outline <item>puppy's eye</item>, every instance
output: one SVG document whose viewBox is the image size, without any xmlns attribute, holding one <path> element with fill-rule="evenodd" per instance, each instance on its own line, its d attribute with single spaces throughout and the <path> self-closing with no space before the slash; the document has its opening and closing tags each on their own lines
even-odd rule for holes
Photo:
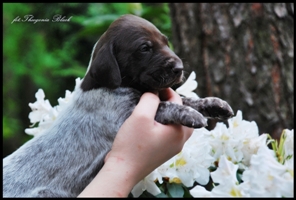
<svg viewBox="0 0 296 200">
<path fill-rule="evenodd" d="M 151 50 L 151 46 L 147 45 L 148 44 L 144 44 L 140 46 L 139 50 L 142 52 L 150 52 Z"/>
</svg>

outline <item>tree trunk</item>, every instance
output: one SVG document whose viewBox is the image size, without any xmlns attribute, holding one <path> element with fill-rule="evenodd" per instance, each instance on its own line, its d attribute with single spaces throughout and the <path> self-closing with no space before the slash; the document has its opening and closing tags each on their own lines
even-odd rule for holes
<svg viewBox="0 0 296 200">
<path fill-rule="evenodd" d="M 192 71 L 196 71 L 198 86 L 196 92 L 200 97 L 217 96 L 227 101 L 232 107 L 235 113 L 240 109 L 243 114 L 243 119 L 256 122 L 260 133 L 270 133 L 274 138 L 278 138 L 284 128 L 294 129 L 294 77 L 293 73 L 294 65 L 294 4 L 290 3 L 177 3 L 169 3 L 172 22 L 173 42 L 174 50 L 183 60 L 187 77 Z"/>
</svg>

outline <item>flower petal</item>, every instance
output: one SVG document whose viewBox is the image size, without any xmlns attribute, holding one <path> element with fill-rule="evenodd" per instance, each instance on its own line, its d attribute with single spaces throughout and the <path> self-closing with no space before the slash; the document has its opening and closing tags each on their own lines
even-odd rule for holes
<svg viewBox="0 0 296 200">
<path fill-rule="evenodd" d="M 198 84 L 195 79 L 196 77 L 194 70 L 187 79 L 185 83 L 178 88 L 176 90 L 177 93 L 186 97 L 197 98 L 197 99 L 199 98 L 197 94 L 192 91 L 196 89 Z"/>
</svg>

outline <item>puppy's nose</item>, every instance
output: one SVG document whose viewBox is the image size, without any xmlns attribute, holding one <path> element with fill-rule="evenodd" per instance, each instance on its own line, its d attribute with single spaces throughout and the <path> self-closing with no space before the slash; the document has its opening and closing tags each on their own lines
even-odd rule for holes
<svg viewBox="0 0 296 200">
<path fill-rule="evenodd" d="M 178 63 L 178 64 L 175 65 L 172 69 L 173 72 L 177 74 L 181 72 L 182 72 L 183 69 L 183 65 Z"/>
</svg>

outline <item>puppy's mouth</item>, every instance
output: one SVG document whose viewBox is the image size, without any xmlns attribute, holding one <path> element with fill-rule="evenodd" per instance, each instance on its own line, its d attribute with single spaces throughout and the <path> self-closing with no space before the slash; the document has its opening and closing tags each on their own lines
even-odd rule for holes
<svg viewBox="0 0 296 200">
<path fill-rule="evenodd" d="M 182 82 L 183 78 L 183 72 L 182 70 L 174 71 L 171 69 L 162 69 L 164 70 L 159 70 L 149 73 L 143 73 L 140 77 L 142 84 L 147 88 L 153 90 L 160 90 L 166 88 L 171 87 L 177 84 Z"/>
</svg>

